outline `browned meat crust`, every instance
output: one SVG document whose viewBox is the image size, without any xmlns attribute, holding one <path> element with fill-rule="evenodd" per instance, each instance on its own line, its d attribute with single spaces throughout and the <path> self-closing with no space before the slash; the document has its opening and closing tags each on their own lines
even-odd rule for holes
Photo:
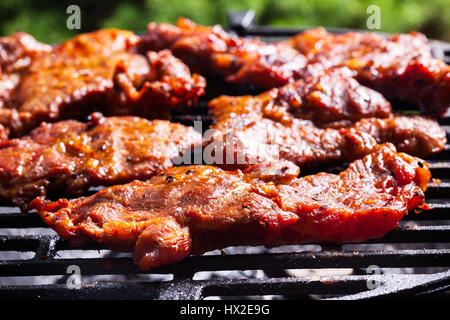
<svg viewBox="0 0 450 320">
<path fill-rule="evenodd" d="M 426 157 L 432 154 L 437 153 L 443 150 L 447 141 L 445 131 L 435 120 L 419 116 L 395 116 L 390 118 L 384 119 L 371 118 L 363 119 L 355 123 L 352 127 L 359 131 L 368 133 L 376 139 L 378 143 L 390 142 L 394 144 L 399 151 L 420 157 Z"/>
<path fill-rule="evenodd" d="M 9 135 L 9 130 L 2 125 L 0 123 L 0 142 L 8 139 Z"/>
<path fill-rule="evenodd" d="M 404 214 L 418 206 L 423 206 L 424 192 L 430 176 L 427 164 L 405 154 L 396 153 L 393 145 L 381 145 L 373 153 L 351 164 L 348 169 L 337 175 L 323 173 L 298 179 L 293 177 L 291 169 L 287 169 L 287 179 L 279 181 L 283 184 L 266 183 L 257 178 L 261 168 L 244 173 L 240 171 L 228 172 L 209 166 L 193 166 L 172 168 L 146 182 L 134 182 L 104 189 L 90 197 L 71 200 L 64 199 L 51 203 L 36 199 L 32 204 L 45 222 L 73 245 L 78 245 L 91 241 L 97 241 L 117 250 L 133 251 L 134 260 L 142 270 L 178 261 L 190 254 L 199 254 L 214 249 L 235 245 L 264 245 L 270 247 L 285 244 L 295 244 L 307 242 L 355 242 L 380 237 L 395 227 Z M 278 178 L 284 166 L 275 165 Z"/>
<path fill-rule="evenodd" d="M 444 115 L 450 106 L 450 67 L 441 60 L 433 58 L 428 40 L 424 35 L 416 32 L 394 35 L 387 39 L 374 33 L 363 33 L 351 32 L 344 34 L 331 34 L 322 28 L 317 28 L 302 33 L 282 43 L 297 49 L 307 57 L 310 62 L 322 64 L 326 67 L 335 66 L 346 66 L 355 71 L 356 77 L 361 83 L 381 92 L 389 99 L 399 99 L 418 106 L 425 112 L 435 115 Z"/>
<path fill-rule="evenodd" d="M 60 193 L 76 196 L 84 194 L 90 186 L 109 185 L 129 182 L 135 179 L 148 179 L 160 171 L 173 165 L 171 159 L 180 156 L 180 153 L 194 145 L 201 144 L 201 135 L 189 127 L 163 120 L 150 121 L 141 118 L 128 116 L 103 118 L 98 114 L 93 114 L 90 122 L 86 123 L 70 120 L 49 124 L 45 122 L 31 132 L 29 136 L 0 142 L 0 198 L 11 202 L 26 210 L 29 201 L 38 196 L 47 196 Z"/>
<path fill-rule="evenodd" d="M 156 50 L 169 49 L 187 64 L 196 72 L 203 74 L 217 73 L 226 77 L 227 81 L 239 83 L 250 83 L 258 87 L 271 88 L 285 84 L 300 76 L 300 72 L 307 62 L 304 56 L 297 51 L 287 46 L 264 43 L 255 39 L 247 39 L 234 36 L 226 32 L 218 25 L 211 27 L 200 26 L 185 18 L 180 18 L 175 26 L 165 23 L 160 24 L 149 23 L 147 34 L 143 36 L 140 44 L 141 50 Z"/>
<path fill-rule="evenodd" d="M 213 110 L 216 120 L 220 122 L 231 117 L 257 117 L 261 116 L 285 123 L 297 118 L 311 120 L 317 123 L 325 123 L 343 120 L 357 121 L 362 118 L 373 117 L 385 118 L 392 115 L 390 103 L 379 93 L 361 85 L 351 77 L 353 73 L 347 68 L 333 68 L 326 70 L 319 66 L 309 66 L 302 71 L 304 78 L 278 88 L 273 89 L 256 96 L 243 96 L 238 97 L 222 96 L 211 101 L 209 105 Z"/>
<path fill-rule="evenodd" d="M 51 46 L 38 42 L 30 35 L 23 32 L 18 32 L 10 36 L 4 37 L 0 37 L 0 109 L 5 108 L 11 108 L 15 103 L 15 94 L 20 83 L 21 78 L 27 71 L 33 59 L 43 54 L 48 54 L 51 50 Z M 8 138 L 9 134 L 9 129 L 1 124 L 0 126 L 0 141 Z"/>
<path fill-rule="evenodd" d="M 51 46 L 38 42 L 30 35 L 23 32 L 18 32 L 6 37 L 0 37 L 0 65 L 2 74 L 14 73 L 22 71 L 27 69 L 34 58 L 44 53 L 49 53 L 51 50 Z"/>
<path fill-rule="evenodd" d="M 170 51 L 150 52 L 145 55 L 134 53 L 139 37 L 128 31 L 113 29 L 106 29 L 80 35 L 57 46 L 49 53 L 41 55 L 32 60 L 27 72 L 22 75 L 18 88 L 8 101 L 8 108 L 0 109 L 0 122 L 10 129 L 13 136 L 21 136 L 43 121 L 54 121 L 62 119 L 79 118 L 86 116 L 95 109 L 109 115 L 119 115 L 132 114 L 152 118 L 168 118 L 170 108 L 182 105 L 189 105 L 204 93 L 205 81 L 201 76 L 191 74 L 187 67 L 179 60 L 171 55 Z"/>
<path fill-rule="evenodd" d="M 327 164 L 336 164 L 357 159 L 371 152 L 378 143 L 392 142 L 401 151 L 413 155 L 425 157 L 443 150 L 446 142 L 446 134 L 436 121 L 421 117 L 395 116 L 391 118 L 382 119 L 374 118 L 363 119 L 348 127 L 342 128 L 321 128 L 314 126 L 311 122 L 294 119 L 289 124 L 277 122 L 270 119 L 254 119 L 250 121 L 239 119 L 221 122 L 211 130 L 204 140 L 206 161 L 227 169 L 244 168 L 252 164 L 277 159 L 285 159 L 293 162 L 302 168 Z"/>
<path fill-rule="evenodd" d="M 303 98 L 306 84 L 302 80 L 257 96 L 232 97 L 222 96 L 211 101 L 209 105 L 217 122 L 204 138 L 206 163 L 215 164 L 228 169 L 244 168 L 252 164 L 277 159 L 289 160 L 302 167 L 351 161 L 371 152 L 377 143 L 391 142 L 396 145 L 399 151 L 422 157 L 439 152 L 444 148 L 446 141 L 446 134 L 436 121 L 421 116 L 392 116 L 388 118 L 363 117 L 368 116 L 390 116 L 389 109 L 383 114 L 384 109 L 362 104 L 356 109 L 351 99 L 336 98 L 339 102 L 328 103 L 331 99 L 323 99 L 325 103 L 320 104 L 309 98 Z M 349 92 L 356 93 L 351 89 L 335 87 L 333 93 L 327 97 L 342 97 Z M 320 96 L 321 91 L 312 91 L 311 96 Z M 334 121 L 329 123 L 320 123 L 324 121 Z M 355 119 L 361 119 L 356 122 L 351 122 Z M 320 127 L 315 126 L 319 123 Z"/>
<path fill-rule="evenodd" d="M 204 153 L 205 163 L 214 164 L 223 168 L 230 169 L 245 168 L 253 164 L 280 159 L 290 160 L 302 168 L 327 164 L 334 164 L 359 158 L 371 152 L 376 147 L 377 143 L 371 135 L 351 128 L 344 128 L 340 129 L 328 128 L 323 129 L 315 126 L 310 122 L 294 119 L 289 124 L 285 124 L 264 118 L 247 122 L 227 122 L 220 123 L 211 130 L 209 134 L 205 136 L 204 145 Z"/>
</svg>

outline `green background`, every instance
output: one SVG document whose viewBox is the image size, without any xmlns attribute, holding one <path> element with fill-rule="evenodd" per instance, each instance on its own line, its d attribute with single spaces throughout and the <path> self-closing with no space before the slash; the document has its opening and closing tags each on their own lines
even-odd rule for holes
<svg viewBox="0 0 450 320">
<path fill-rule="evenodd" d="M 374 4 L 381 8 L 381 32 L 407 32 L 411 30 L 421 31 L 431 38 L 450 41 L 450 0 L 413 0 L 409 1 L 397 0 L 371 0 L 365 1 L 350 0 L 346 1 L 328 0 L 311 1 L 293 0 L 162 0 L 137 0 L 128 2 L 115 0 L 52 1 L 46 0 L 0 0 L 0 35 L 8 35 L 19 30 L 25 31 L 35 36 L 38 40 L 49 43 L 57 43 L 80 32 L 85 32 L 105 27 L 115 27 L 137 31 L 144 31 L 149 21 L 174 23 L 179 16 L 185 16 L 201 24 L 209 25 L 219 23 L 226 26 L 227 20 L 227 12 L 234 10 L 254 9 L 256 13 L 256 23 L 275 26 L 296 26 L 309 27 L 313 26 L 342 27 L 365 29 L 368 16 L 366 12 L 368 6 Z M 77 4 L 81 9 L 81 30 L 72 31 L 66 28 L 66 20 L 69 16 L 65 9 L 72 4 Z"/>
</svg>

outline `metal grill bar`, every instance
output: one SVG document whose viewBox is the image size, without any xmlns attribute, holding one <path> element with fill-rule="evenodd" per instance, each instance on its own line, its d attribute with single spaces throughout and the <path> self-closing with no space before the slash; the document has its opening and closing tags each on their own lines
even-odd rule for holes
<svg viewBox="0 0 450 320">
<path fill-rule="evenodd" d="M 313 269 L 332 268 L 365 268 L 371 265 L 377 265 L 381 267 L 424 267 L 437 266 L 446 267 L 450 266 L 450 249 L 381 250 L 335 250 L 308 251 L 295 253 L 247 254 L 240 254 L 225 256 L 206 256 L 190 257 L 175 265 L 169 265 L 156 268 L 144 273 L 169 274 L 192 274 L 198 271 L 238 270 L 258 270 L 309 268 Z M 64 275 L 69 265 L 79 265 L 82 269 L 84 275 L 110 274 L 133 274 L 140 273 L 129 257 L 111 258 L 69 259 L 52 259 L 46 255 L 42 256 L 36 255 L 35 259 L 25 260 L 17 260 L 3 261 L 0 267 L 0 272 L 3 276 Z"/>
<path fill-rule="evenodd" d="M 115 299 L 159 299 L 163 300 L 182 299 L 199 299 L 204 296 L 217 295 L 227 296 L 272 295 L 303 296 L 313 294 L 333 296 L 347 294 L 342 298 L 349 299 L 353 298 L 364 299 L 375 297 L 387 298 L 400 293 L 407 294 L 417 294 L 426 290 L 438 291 L 448 289 L 450 285 L 449 279 L 450 273 L 448 271 L 431 276 L 422 274 L 404 275 L 358 276 L 339 276 L 301 279 L 302 278 L 277 278 L 267 279 L 262 283 L 257 279 L 206 280 L 193 282 L 186 286 L 186 281 L 174 281 L 170 283 L 135 282 L 131 283 L 99 283 L 94 286 L 90 285 L 82 285 L 80 289 L 67 290 L 66 286 L 61 284 L 50 286 L 22 286 L 21 291 L 21 296 L 30 299 L 40 298 L 45 299 L 76 299 L 82 296 L 88 296 L 92 299 L 102 299 L 106 296 Z M 16 293 L 17 288 L 13 286 L 5 286 L 0 291 L 0 298 L 7 299 Z M 371 291 L 365 291 L 368 281 L 372 282 L 377 281 L 382 285 L 378 288 Z M 381 289 L 387 283 L 391 289 L 387 292 Z"/>
</svg>

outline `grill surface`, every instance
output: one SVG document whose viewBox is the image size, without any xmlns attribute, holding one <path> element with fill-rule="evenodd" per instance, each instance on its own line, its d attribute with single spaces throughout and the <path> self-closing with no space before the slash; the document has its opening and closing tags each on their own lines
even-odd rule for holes
<svg viewBox="0 0 450 320">
<path fill-rule="evenodd" d="M 302 298 L 359 299 L 389 297 L 420 296 L 447 291 L 450 286 L 450 144 L 443 152 L 427 159 L 430 164 L 433 177 L 442 180 L 440 184 L 431 184 L 426 194 L 427 203 L 434 209 L 420 214 L 412 213 L 403 219 L 400 226 L 383 238 L 361 244 L 339 245 L 290 246 L 279 249 L 267 250 L 257 247 L 252 254 L 247 248 L 226 249 L 227 254 L 218 251 L 208 255 L 187 258 L 179 263 L 160 267 L 145 273 L 139 271 L 128 255 L 111 252 L 102 257 L 94 252 L 93 257 L 86 257 L 85 253 L 106 248 L 96 244 L 85 246 L 82 250 L 71 248 L 43 223 L 36 214 L 22 214 L 14 207 L 0 207 L 0 257 L 5 260 L 0 260 L 0 299 L 23 298 L 64 299 L 201 299 L 211 296 L 276 296 Z M 262 36 L 267 40 L 294 35 L 301 30 L 274 29 L 265 27 L 252 27 L 248 13 L 230 16 L 230 27 L 243 36 Z M 204 107 L 199 107 L 191 114 L 179 113 L 174 116 L 177 121 L 188 124 L 201 118 L 205 130 L 211 121 Z M 70 274 L 68 267 L 74 265 L 79 267 L 83 283 L 79 289 L 69 289 L 66 283 Z M 434 53 L 449 63 L 450 44 L 433 42 Z M 450 117 L 440 120 L 450 142 Z M 368 272 L 371 265 L 381 268 L 381 274 Z M 230 93 L 239 94 L 242 89 L 229 87 Z M 220 277 L 222 271 L 235 271 Z M 207 280 L 201 280 L 204 273 L 209 274 Z M 369 289 L 371 284 L 378 284 L 375 289 Z"/>
</svg>

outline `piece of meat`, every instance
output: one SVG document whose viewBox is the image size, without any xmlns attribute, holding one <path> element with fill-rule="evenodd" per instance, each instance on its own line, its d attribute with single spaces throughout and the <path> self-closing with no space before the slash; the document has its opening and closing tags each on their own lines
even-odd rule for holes
<svg viewBox="0 0 450 320">
<path fill-rule="evenodd" d="M 9 135 L 9 129 L 4 127 L 4 126 L 0 124 L 0 142 L 8 139 Z"/>
<path fill-rule="evenodd" d="M 265 111 L 262 101 L 251 97 L 221 97 L 209 103 L 218 122 L 206 132 L 204 139 L 204 159 L 206 164 L 214 164 L 227 169 L 245 168 L 252 164 L 279 159 L 283 159 L 291 161 L 302 168 L 330 164 L 336 164 L 357 159 L 373 151 L 377 144 L 388 142 L 395 144 L 399 151 L 422 157 L 442 151 L 446 142 L 446 133 L 435 120 L 417 116 L 395 116 L 388 118 L 366 118 L 353 123 L 349 121 L 344 121 L 345 126 L 338 126 L 335 122 L 328 126 L 318 127 L 308 120 L 295 119 L 289 112 L 279 112 L 274 108 Z"/>
<path fill-rule="evenodd" d="M 441 60 L 433 58 L 428 39 L 422 34 L 415 32 L 407 34 L 397 34 L 387 38 L 381 36 L 374 33 L 365 33 L 351 32 L 343 34 L 332 34 L 321 28 L 306 31 L 282 43 L 297 49 L 306 56 L 311 63 L 320 63 L 326 67 L 335 66 L 346 66 L 353 69 L 359 82 L 380 92 L 388 98 L 405 101 L 420 108 L 427 113 L 438 116 L 444 115 L 450 106 L 450 67 Z"/>
<path fill-rule="evenodd" d="M 352 127 L 359 131 L 368 133 L 376 139 L 378 143 L 392 142 L 399 151 L 420 157 L 426 157 L 432 154 L 437 153 L 443 150 L 447 141 L 445 131 L 434 119 L 417 116 L 395 116 L 390 118 L 384 119 L 371 118 L 363 119 L 355 123 Z"/>
<path fill-rule="evenodd" d="M 262 245 L 270 247 L 286 244 L 297 244 L 307 242 L 358 242 L 380 237 L 394 228 L 402 217 L 417 206 L 425 207 L 423 193 L 430 178 L 430 173 L 426 163 L 405 154 L 397 153 L 392 145 L 377 146 L 373 153 L 351 164 L 348 169 L 337 175 L 323 173 L 298 179 L 293 177 L 289 169 L 286 179 L 279 184 L 258 179 L 259 167 L 255 170 L 227 172 L 212 166 L 193 166 L 172 168 L 146 182 L 138 182 L 106 188 L 89 197 L 71 200 L 61 199 L 56 202 L 46 202 L 39 198 L 34 200 L 32 204 L 44 221 L 72 245 L 79 245 L 92 241 L 100 242 L 115 250 L 132 251 L 135 263 L 143 270 L 178 261 L 191 254 L 199 254 L 215 249 L 236 245 Z M 278 174 L 280 166 L 275 164 Z"/>
<path fill-rule="evenodd" d="M 244 170 L 245 175 L 245 179 L 249 180 L 253 179 L 257 179 L 261 180 L 265 182 L 271 182 L 277 184 L 286 184 L 299 176 L 300 170 L 293 162 L 286 160 L 274 160 L 260 163 L 253 165 Z"/>
<path fill-rule="evenodd" d="M 10 36 L 0 37 L 0 69 L 2 73 L 12 73 L 19 72 L 27 68 L 34 58 L 44 53 L 49 53 L 51 50 L 51 46 L 39 42 L 30 35 L 24 32 L 17 32 Z"/>
<path fill-rule="evenodd" d="M 143 36 L 139 45 L 142 50 L 157 50 L 170 49 L 176 56 L 184 61 L 194 71 L 205 75 L 213 73 L 225 76 L 227 81 L 238 83 L 249 83 L 262 88 L 271 88 L 283 85 L 300 76 L 300 72 L 307 62 L 304 56 L 294 49 L 284 45 L 264 43 L 256 39 L 248 39 L 235 36 L 226 32 L 218 25 L 210 27 L 200 26 L 185 18 L 180 18 L 175 26 L 165 23 L 159 24 L 149 23 L 147 34 Z"/>
<path fill-rule="evenodd" d="M 50 53 L 41 55 L 33 59 L 26 73 L 21 77 L 19 85 L 9 104 L 9 108 L 0 110 L 0 123 L 9 128 L 13 137 L 21 136 L 43 121 L 55 121 L 63 119 L 81 119 L 97 110 L 107 115 L 137 115 L 149 118 L 169 118 L 170 109 L 182 105 L 189 105 L 204 93 L 205 81 L 200 75 L 192 75 L 186 65 L 166 50 L 159 52 L 149 52 L 144 55 L 135 53 L 139 37 L 128 31 L 113 29 L 104 29 L 97 31 L 79 35 L 53 48 Z"/>
<path fill-rule="evenodd" d="M 347 68 L 338 68 L 324 69 L 317 65 L 305 67 L 303 79 L 285 85 L 279 88 L 275 88 L 256 96 L 242 96 L 238 97 L 222 96 L 212 100 L 208 106 L 213 109 L 214 116 L 218 122 L 233 117 L 258 117 L 262 116 L 283 123 L 291 122 L 295 118 L 311 120 L 316 123 L 324 123 L 342 120 L 356 121 L 362 118 L 373 117 L 385 118 L 392 115 L 390 103 L 377 92 L 361 85 L 352 77 L 352 72 Z"/>
<path fill-rule="evenodd" d="M 201 135 L 192 128 L 162 120 L 150 120 L 129 116 L 104 118 L 99 114 L 92 114 L 90 122 L 86 123 L 70 120 L 53 123 L 44 123 L 32 131 L 29 136 L 0 142 L 0 198 L 18 205 L 26 212 L 29 201 L 38 196 L 50 196 L 60 193 L 76 196 L 83 195 L 91 186 L 110 185 L 129 182 L 135 179 L 147 179 L 172 165 L 172 158 L 179 157 L 183 151 L 202 143 Z"/>
<path fill-rule="evenodd" d="M 403 153 L 396 153 L 394 147 L 390 144 L 378 146 L 376 150 L 371 154 L 350 164 L 346 170 L 337 175 L 322 173 L 293 180 L 288 186 L 280 185 L 276 199 L 282 209 L 296 213 L 299 218 L 298 222 L 287 227 L 283 235 L 282 243 L 317 242 L 358 242 L 373 238 L 381 237 L 396 226 L 401 218 L 416 207 L 429 208 L 424 202 L 424 192 L 431 177 L 427 163 L 418 158 L 412 157 Z"/>
<path fill-rule="evenodd" d="M 229 170 L 242 169 L 254 164 L 281 159 L 292 161 L 301 168 L 318 166 L 328 164 L 336 164 L 357 159 L 373 151 L 377 144 L 376 140 L 369 134 L 350 128 L 335 129 L 331 128 L 319 128 L 307 121 L 293 119 L 289 125 L 263 118 L 255 121 L 235 123 L 230 122 L 220 123 L 207 132 L 204 138 L 204 148 L 203 155 L 205 164 L 213 164 Z"/>
<path fill-rule="evenodd" d="M 0 37 L 0 109 L 13 107 L 15 102 L 15 97 L 14 96 L 19 85 L 21 77 L 26 73 L 33 59 L 43 54 L 48 54 L 51 50 L 51 46 L 38 42 L 29 34 L 22 32 L 18 32 L 6 37 Z M 0 126 L 0 141 L 7 139 L 9 135 L 9 129 L 1 124 Z"/>
</svg>

